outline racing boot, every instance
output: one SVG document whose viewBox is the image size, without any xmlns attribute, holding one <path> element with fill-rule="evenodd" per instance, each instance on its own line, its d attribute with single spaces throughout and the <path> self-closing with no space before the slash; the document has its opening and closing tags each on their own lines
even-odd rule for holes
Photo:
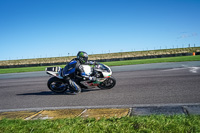
<svg viewBox="0 0 200 133">
<path fill-rule="evenodd" d="M 69 82 L 70 89 L 69 89 L 71 93 L 76 93 L 77 94 L 81 92 L 81 88 L 77 83 L 70 79 Z"/>
</svg>

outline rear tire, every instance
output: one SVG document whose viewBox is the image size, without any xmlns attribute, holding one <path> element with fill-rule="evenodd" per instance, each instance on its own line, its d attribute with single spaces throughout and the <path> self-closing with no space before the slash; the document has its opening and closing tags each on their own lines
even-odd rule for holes
<svg viewBox="0 0 200 133">
<path fill-rule="evenodd" d="M 57 78 L 57 77 L 53 77 L 49 79 L 47 83 L 48 88 L 52 91 L 58 93 L 62 93 L 66 91 L 67 89 L 66 85 L 63 81 L 63 80 Z"/>
<path fill-rule="evenodd" d="M 97 86 L 101 89 L 109 89 L 113 88 L 116 84 L 116 79 L 115 78 L 111 76 L 112 77 L 107 78 L 104 82 L 101 83 Z"/>
</svg>

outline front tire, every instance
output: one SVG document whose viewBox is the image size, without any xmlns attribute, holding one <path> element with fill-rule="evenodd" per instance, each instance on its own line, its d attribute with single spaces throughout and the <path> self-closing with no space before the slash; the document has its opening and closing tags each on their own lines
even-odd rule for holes
<svg viewBox="0 0 200 133">
<path fill-rule="evenodd" d="M 115 78 L 111 76 L 112 77 L 107 78 L 104 82 L 101 83 L 97 86 L 101 89 L 109 89 L 113 88 L 116 84 L 116 79 Z"/>
<path fill-rule="evenodd" d="M 65 84 L 62 80 L 57 78 L 58 77 L 53 77 L 49 79 L 47 83 L 48 88 L 52 91 L 58 93 L 62 93 L 66 91 L 67 89 L 66 85 Z"/>
</svg>

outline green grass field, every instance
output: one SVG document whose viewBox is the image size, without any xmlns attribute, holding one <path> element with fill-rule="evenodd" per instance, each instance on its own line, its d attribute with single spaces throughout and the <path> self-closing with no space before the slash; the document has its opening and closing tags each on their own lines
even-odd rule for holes
<svg viewBox="0 0 200 133">
<path fill-rule="evenodd" d="M 154 63 L 171 62 L 175 62 L 192 61 L 200 61 L 200 55 L 196 56 L 184 56 L 176 57 L 160 58 L 147 59 L 133 60 L 120 61 L 106 62 L 102 62 L 105 64 L 109 66 L 115 66 L 128 65 L 145 64 Z M 16 68 L 0 69 L 0 74 L 13 73 L 29 72 L 40 71 L 44 71 L 47 66 L 41 66 L 37 67 L 28 67 Z M 66 66 L 64 65 L 60 66 L 62 67 Z"/>
<path fill-rule="evenodd" d="M 155 132 L 168 133 L 195 133 L 200 132 L 200 116 L 198 115 L 193 116 L 179 115 L 166 116 L 162 115 L 152 115 L 150 116 L 137 116 L 118 118 L 113 118 L 105 119 L 103 118 L 99 120 L 94 119 L 90 118 L 91 119 L 76 118 L 68 119 L 46 120 L 10 120 L 6 119 L 0 120 L 0 133 L 9 133 L 14 132 L 27 133 L 31 132 L 32 133 L 48 133 L 52 132 L 59 133 L 94 133 L 99 132 L 104 133 L 102 132 L 115 133 L 132 133 L 136 132 L 149 133 Z"/>
<path fill-rule="evenodd" d="M 103 63 L 109 66 L 114 66 L 129 65 L 144 64 L 156 63 L 171 62 L 178 62 L 193 61 L 200 61 L 200 55 L 196 56 L 182 56 L 176 57 L 160 58 L 146 59 L 134 60 L 118 61 L 109 62 L 105 62 Z"/>
</svg>

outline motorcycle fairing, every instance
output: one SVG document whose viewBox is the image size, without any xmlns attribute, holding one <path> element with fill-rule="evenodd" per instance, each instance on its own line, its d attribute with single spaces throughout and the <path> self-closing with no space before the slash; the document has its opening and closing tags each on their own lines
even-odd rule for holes
<svg viewBox="0 0 200 133">
<path fill-rule="evenodd" d="M 99 63 L 98 67 L 94 70 L 101 72 L 103 74 L 104 78 L 108 78 L 112 75 L 112 71 L 111 70 L 107 65 Z"/>
</svg>

